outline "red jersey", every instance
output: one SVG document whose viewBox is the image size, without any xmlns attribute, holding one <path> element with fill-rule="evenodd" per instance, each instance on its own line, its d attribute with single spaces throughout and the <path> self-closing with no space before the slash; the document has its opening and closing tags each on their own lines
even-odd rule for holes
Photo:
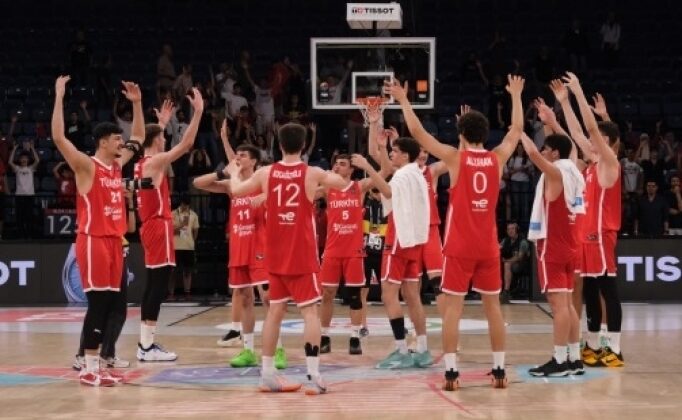
<svg viewBox="0 0 682 420">
<path fill-rule="evenodd" d="M 584 197 L 585 201 L 586 215 L 582 217 L 581 226 L 580 238 L 583 243 L 598 241 L 600 234 L 606 231 L 618 231 L 621 226 L 621 184 L 620 165 L 618 178 L 613 186 L 609 188 L 604 188 L 599 185 L 597 173 L 597 164 L 590 164 L 585 171 L 585 181 L 586 185 Z"/>
<path fill-rule="evenodd" d="M 440 225 L 440 219 L 437 204 L 437 193 L 434 187 L 433 182 L 433 177 L 430 169 L 428 165 L 421 169 L 423 173 L 427 183 L 429 195 L 430 221 L 430 225 Z"/>
<path fill-rule="evenodd" d="M 330 189 L 327 195 L 327 227 L 326 246 L 323 255 L 336 258 L 357 257 L 364 257 L 364 244 L 362 226 L 364 211 L 362 189 L 357 181 L 353 181 L 344 190 Z"/>
<path fill-rule="evenodd" d="M 546 238 L 542 239 L 537 242 L 537 251 L 540 258 L 545 261 L 561 263 L 571 261 L 576 257 L 578 245 L 576 226 L 576 215 L 570 212 L 567 207 L 563 192 L 553 201 L 549 202 L 545 199 L 545 208 L 547 232 Z"/>
<path fill-rule="evenodd" d="M 268 260 L 268 271 L 275 274 L 286 275 L 295 275 L 315 273 L 319 271 L 313 204 L 308 198 L 306 194 L 305 182 L 308 165 L 302 162 L 290 164 L 278 162 L 272 165 L 269 173 L 267 199 L 266 204 L 268 211 L 268 216 L 266 222 L 266 253 Z"/>
<path fill-rule="evenodd" d="M 399 245 L 392 211 L 388 216 L 388 220 L 384 245 L 384 250 L 392 255 L 395 255 L 408 260 L 420 260 L 423 246 L 419 245 L 407 248 L 403 248 Z"/>
<path fill-rule="evenodd" d="M 143 223 L 152 218 L 159 218 L 172 220 L 171 213 L 171 208 L 167 176 L 163 175 L 161 184 L 151 189 L 141 189 L 137 191 L 137 200 L 138 212 L 141 222 Z M 135 164 L 134 171 L 135 178 L 142 178 L 143 170 L 145 163 L 152 157 L 148 156 L 144 156 Z"/>
<path fill-rule="evenodd" d="M 260 238 L 264 229 L 265 215 L 264 205 L 257 208 L 252 207 L 252 199 L 260 193 L 256 193 L 248 196 L 231 198 L 231 205 L 229 215 L 229 226 L 230 230 L 229 245 L 229 267 L 234 267 L 251 265 L 262 261 L 264 257 L 264 250 Z"/>
<path fill-rule="evenodd" d="M 125 198 L 122 187 L 122 175 L 121 168 L 118 162 L 113 162 L 111 166 L 107 166 L 96 158 L 92 157 L 95 167 L 94 177 L 91 189 L 87 194 L 78 194 L 77 199 L 77 233 L 99 237 L 122 237 L 127 230 L 127 224 L 125 216 Z"/>
<path fill-rule="evenodd" d="M 449 204 L 443 252 L 446 256 L 471 259 L 486 259 L 498 257 L 499 253 L 496 219 L 496 209 L 499 192 L 500 174 L 497 156 L 492 152 L 485 150 L 473 149 L 462 151 L 460 155 L 460 167 L 457 182 L 449 191 Z"/>
</svg>

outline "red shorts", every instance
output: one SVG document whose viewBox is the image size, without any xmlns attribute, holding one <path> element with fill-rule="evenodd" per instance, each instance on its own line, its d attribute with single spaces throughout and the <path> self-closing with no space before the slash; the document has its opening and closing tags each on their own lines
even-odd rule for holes
<svg viewBox="0 0 682 420">
<path fill-rule="evenodd" d="M 482 294 L 499 294 L 502 287 L 502 282 L 500 258 L 496 257 L 484 259 L 470 259 L 445 256 L 445 261 L 443 267 L 441 289 L 443 293 L 454 295 L 467 295 L 470 283 L 472 286 L 472 290 Z"/>
<path fill-rule="evenodd" d="M 539 287 L 542 293 L 555 292 L 572 292 L 574 287 L 574 273 L 575 271 L 574 260 L 570 260 L 565 262 L 557 262 L 541 260 L 538 256 L 537 263 L 538 279 Z"/>
<path fill-rule="evenodd" d="M 396 284 L 402 284 L 403 281 L 414 282 L 418 282 L 421 275 L 421 270 L 419 260 L 408 259 L 401 257 L 400 254 L 392 254 L 389 252 L 383 252 L 381 272 L 382 274 L 381 282 L 387 281 Z"/>
<path fill-rule="evenodd" d="M 438 225 L 431 225 L 429 229 L 429 235 L 427 243 L 423 245 L 421 261 L 422 267 L 429 273 L 438 272 L 442 271 L 443 264 L 442 243 Z"/>
<path fill-rule="evenodd" d="M 271 303 L 280 303 L 292 300 L 300 307 L 306 306 L 319 301 L 321 296 L 316 277 L 316 273 L 293 275 L 282 275 L 273 273 L 269 273 L 269 294 Z"/>
<path fill-rule="evenodd" d="M 120 291 L 122 279 L 123 261 L 123 256 L 122 239 L 119 237 L 95 237 L 90 235 L 78 234 L 76 240 L 76 259 L 78 263 L 81 281 L 84 292 L 95 291 Z"/>
<path fill-rule="evenodd" d="M 361 287 L 365 285 L 364 270 L 364 257 L 349 257 L 345 258 L 339 257 L 324 257 L 322 262 L 321 269 L 319 276 L 322 286 L 335 287 L 339 285 L 342 276 L 346 286 L 357 287 Z"/>
<path fill-rule="evenodd" d="M 617 231 L 605 231 L 600 235 L 601 239 L 593 242 L 583 243 L 581 252 L 580 271 L 582 277 L 597 277 L 606 274 L 612 277 L 616 276 L 616 251 Z"/>
<path fill-rule="evenodd" d="M 268 273 L 264 268 L 255 266 L 237 266 L 228 268 L 228 284 L 230 288 L 243 288 L 260 285 L 268 284 Z"/>
<path fill-rule="evenodd" d="M 140 238 L 144 250 L 145 264 L 146 268 L 157 268 L 170 265 L 175 267 L 175 257 L 173 227 L 172 221 L 160 218 L 152 218 L 143 223 L 140 229 Z"/>
</svg>

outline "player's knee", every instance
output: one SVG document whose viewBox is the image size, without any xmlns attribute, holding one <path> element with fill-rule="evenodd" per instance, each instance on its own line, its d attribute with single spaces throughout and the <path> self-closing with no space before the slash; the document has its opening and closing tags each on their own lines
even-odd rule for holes
<svg viewBox="0 0 682 420">
<path fill-rule="evenodd" d="M 435 296 L 439 296 L 442 292 L 441 288 L 442 280 L 442 276 L 433 276 L 435 277 L 429 279 L 429 282 L 432 288 L 435 295 Z"/>
<path fill-rule="evenodd" d="M 241 306 L 244 307 L 249 307 L 253 305 L 254 299 L 253 291 L 251 287 L 248 287 L 244 288 L 238 289 L 238 294 L 240 295 L 241 301 Z"/>
<path fill-rule="evenodd" d="M 331 302 L 335 298 L 337 290 L 335 287 L 323 287 L 322 295 L 322 299 L 326 302 Z"/>
<path fill-rule="evenodd" d="M 363 306 L 361 296 L 361 289 L 358 287 L 349 287 L 348 290 L 349 306 L 351 310 L 361 310 Z"/>
</svg>

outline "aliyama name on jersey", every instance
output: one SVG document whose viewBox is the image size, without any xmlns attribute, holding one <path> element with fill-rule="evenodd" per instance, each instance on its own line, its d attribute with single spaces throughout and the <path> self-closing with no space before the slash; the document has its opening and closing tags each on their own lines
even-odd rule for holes
<svg viewBox="0 0 682 420">
<path fill-rule="evenodd" d="M 466 163 L 467 166 L 484 167 L 494 166 L 494 164 L 492 158 L 488 156 L 489 157 L 479 157 L 467 156 Z"/>
</svg>

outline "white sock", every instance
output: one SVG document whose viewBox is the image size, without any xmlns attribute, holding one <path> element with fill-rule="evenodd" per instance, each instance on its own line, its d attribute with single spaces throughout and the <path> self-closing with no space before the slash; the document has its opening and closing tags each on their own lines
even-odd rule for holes
<svg viewBox="0 0 682 420">
<path fill-rule="evenodd" d="M 234 322 L 233 320 L 232 324 L 231 329 L 238 332 L 241 332 L 241 322 Z"/>
<path fill-rule="evenodd" d="M 446 371 L 457 371 L 456 353 L 445 353 L 444 356 L 445 365 Z"/>
<path fill-rule="evenodd" d="M 351 338 L 359 338 L 359 329 L 360 331 L 361 326 L 351 326 Z"/>
<path fill-rule="evenodd" d="M 282 336 L 279 336 L 277 342 L 276 347 L 279 348 L 283 348 L 281 337 Z"/>
<path fill-rule="evenodd" d="M 581 360 L 581 351 L 580 342 L 576 342 L 578 343 L 569 343 L 568 346 L 568 359 L 571 361 L 576 361 Z"/>
<path fill-rule="evenodd" d="M 608 327 L 606 323 L 601 323 L 600 326 L 600 332 L 603 336 L 608 331 Z"/>
<path fill-rule="evenodd" d="M 420 335 L 418 336 L 417 337 L 417 345 L 416 350 L 418 353 L 422 353 L 427 351 L 428 350 L 427 343 L 427 336 L 425 335 Z"/>
<path fill-rule="evenodd" d="M 156 327 L 155 325 L 148 325 L 142 322 L 140 332 L 140 344 L 145 350 L 150 348 L 154 342 L 154 338 Z"/>
<path fill-rule="evenodd" d="M 266 356 L 262 356 L 262 373 L 261 371 L 263 377 L 268 376 L 273 376 L 275 373 L 275 369 L 273 357 Z"/>
<path fill-rule="evenodd" d="M 254 351 L 254 333 L 249 333 L 245 334 L 242 334 L 244 348 L 250 350 Z"/>
<path fill-rule="evenodd" d="M 307 373 L 312 376 L 318 376 L 320 375 L 319 370 L 319 357 L 307 356 L 306 355 L 306 359 Z"/>
<path fill-rule="evenodd" d="M 501 352 L 493 352 L 493 368 L 496 369 L 498 368 L 503 369 L 505 368 L 505 352 L 503 351 Z"/>
<path fill-rule="evenodd" d="M 408 354 L 408 350 L 407 343 L 405 339 L 401 339 L 403 340 L 395 340 L 396 345 L 396 349 L 402 354 Z"/>
<path fill-rule="evenodd" d="M 92 356 L 86 354 L 85 357 L 85 368 L 86 372 L 93 373 L 99 372 L 98 371 L 100 367 L 100 359 L 99 355 Z"/>
<path fill-rule="evenodd" d="M 609 346 L 614 353 L 619 354 L 621 353 L 621 349 L 620 342 L 621 333 L 619 332 L 611 332 L 609 333 L 608 334 L 609 342 Z"/>
<path fill-rule="evenodd" d="M 595 350 L 600 348 L 599 333 L 597 332 L 588 332 L 586 336 L 586 340 L 587 344 L 591 349 L 595 349 Z"/>
<path fill-rule="evenodd" d="M 329 327 L 321 327 L 321 335 L 326 336 L 328 336 Z"/>
<path fill-rule="evenodd" d="M 562 345 L 555 345 L 554 348 L 554 357 L 556 361 L 560 364 L 565 362 L 567 361 L 568 351 L 567 347 Z"/>
</svg>

